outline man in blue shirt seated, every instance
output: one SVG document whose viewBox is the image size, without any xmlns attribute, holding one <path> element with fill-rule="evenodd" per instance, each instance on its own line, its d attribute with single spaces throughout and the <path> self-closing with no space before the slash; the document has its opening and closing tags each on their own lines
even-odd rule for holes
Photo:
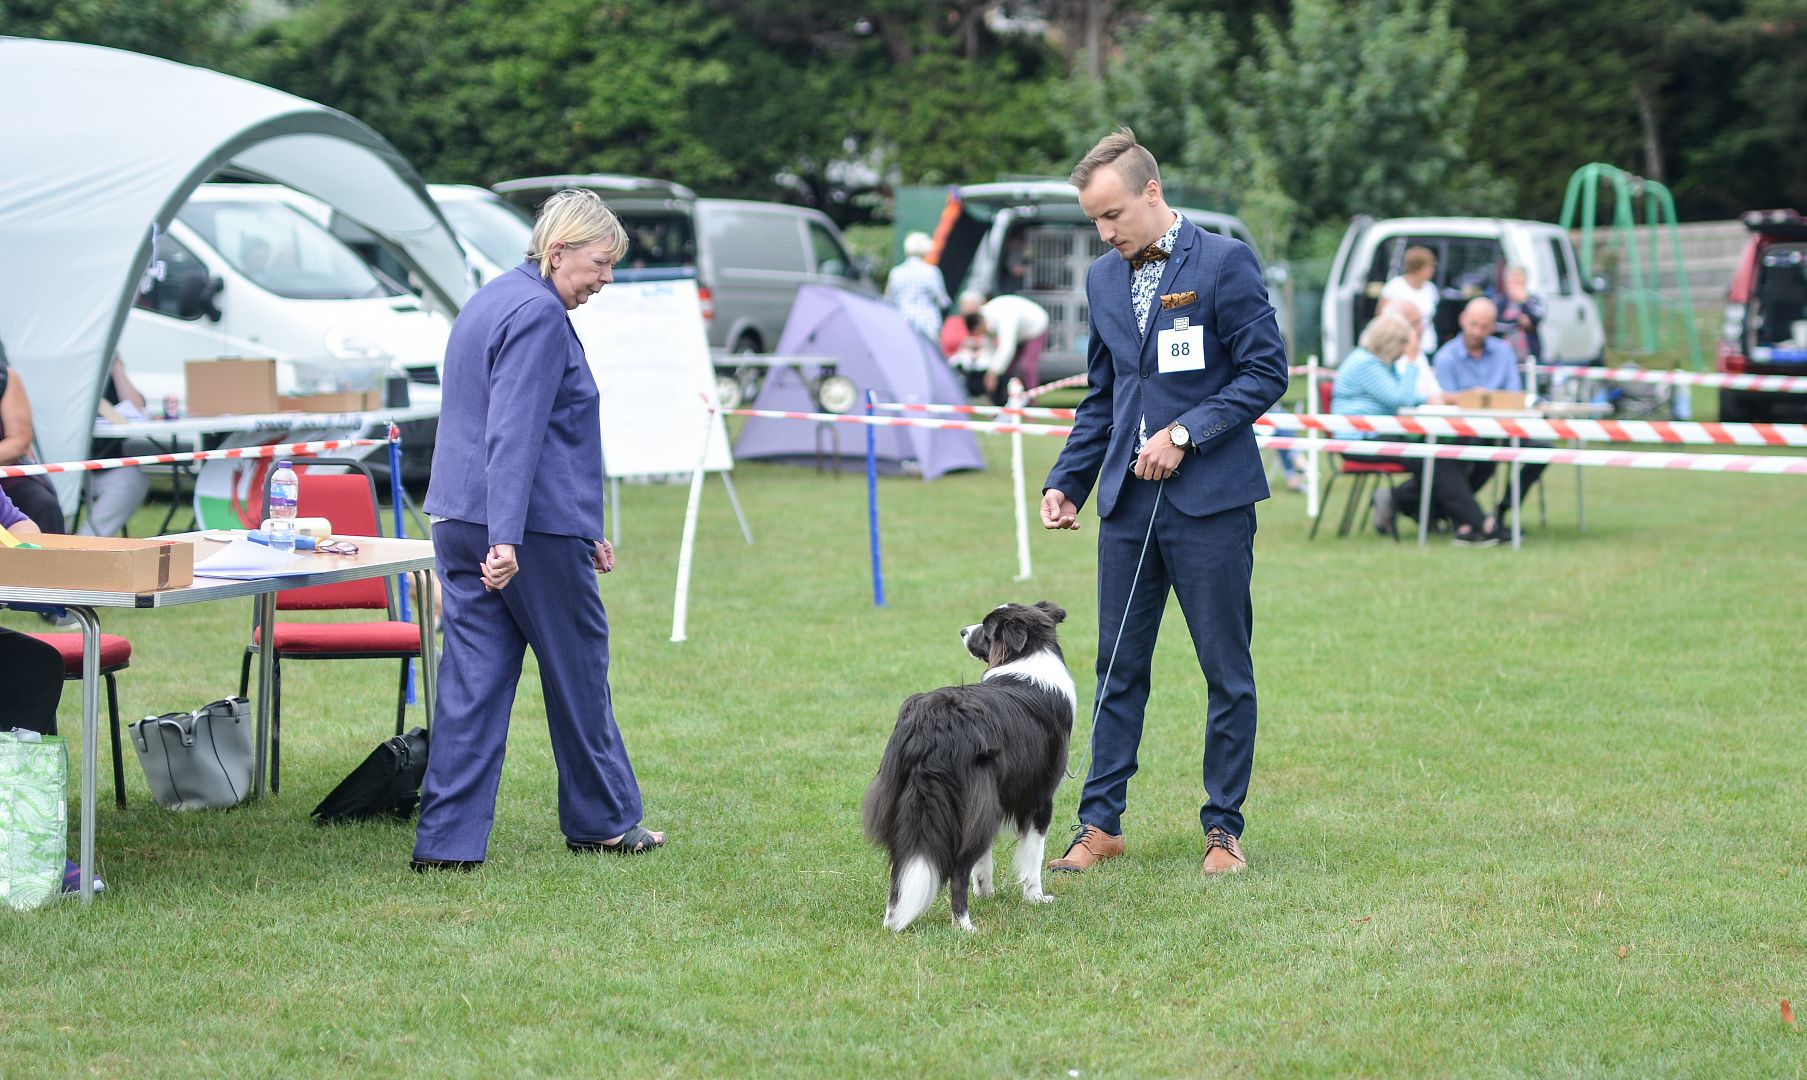
<svg viewBox="0 0 1807 1080">
<path fill-rule="evenodd" d="M 1469 301 L 1459 319 L 1461 334 L 1440 347 L 1432 358 L 1436 379 L 1443 392 L 1452 395 L 1472 389 L 1523 391 L 1525 384 L 1516 352 L 1509 343 L 1493 335 L 1497 325 L 1497 308 L 1491 300 L 1481 297 Z M 1471 488 L 1478 493 L 1492 475 L 1495 465 L 1491 462 L 1465 462 Z M 1520 477 L 1521 498 L 1544 472 L 1544 464 L 1527 464 L 1522 467 Z M 1510 496 L 1508 491 L 1497 506 L 1494 516 L 1503 520 L 1510 508 Z M 1522 441 L 1520 445 L 1543 445 Z"/>
</svg>

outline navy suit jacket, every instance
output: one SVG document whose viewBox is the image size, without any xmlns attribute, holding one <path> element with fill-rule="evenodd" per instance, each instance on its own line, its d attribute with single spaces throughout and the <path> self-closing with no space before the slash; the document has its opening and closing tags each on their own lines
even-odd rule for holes
<svg viewBox="0 0 1807 1080">
<path fill-rule="evenodd" d="M 602 460 L 598 391 L 582 347 L 559 295 L 531 259 L 496 278 L 476 292 L 459 313 L 450 335 L 443 372 L 443 398 L 426 507 L 429 514 L 486 525 L 490 544 L 520 544 L 526 531 L 595 539 L 602 538 Z"/>
<path fill-rule="evenodd" d="M 1194 440 L 1178 470 L 1164 485 L 1165 497 L 1178 511 L 1201 517 L 1265 499 L 1270 494 L 1251 423 L 1283 397 L 1289 383 L 1284 345 L 1256 258 L 1243 242 L 1209 233 L 1184 220 L 1152 304 L 1146 334 L 1138 331 L 1132 304 L 1130 263 L 1112 250 L 1090 264 L 1086 286 L 1089 311 L 1088 394 L 1079 407 L 1073 430 L 1045 484 L 1083 505 L 1096 486 L 1099 517 L 1111 516 L 1124 481 L 1131 480 L 1140 419 L 1151 435 L 1178 419 Z M 1200 370 L 1161 374 L 1156 358 L 1157 335 L 1183 317 L 1203 329 L 1205 366 Z M 1159 297 L 1195 292 L 1195 301 L 1165 310 Z"/>
</svg>

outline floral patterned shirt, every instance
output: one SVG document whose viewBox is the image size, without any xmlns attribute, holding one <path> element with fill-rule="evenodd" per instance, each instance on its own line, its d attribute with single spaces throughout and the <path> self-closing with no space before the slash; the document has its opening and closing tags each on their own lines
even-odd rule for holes
<svg viewBox="0 0 1807 1080">
<path fill-rule="evenodd" d="M 1146 334 L 1152 304 L 1166 266 L 1166 262 L 1151 260 L 1132 272 L 1132 302 L 1139 332 Z M 1182 218 L 1176 213 L 1174 221 L 1168 230 L 1155 242 L 1158 247 L 1171 254 L 1175 248 Z"/>
<path fill-rule="evenodd" d="M 1146 335 L 1153 302 L 1167 264 L 1163 261 L 1151 260 L 1132 272 L 1132 302 L 1139 332 Z M 1154 244 L 1170 254 L 1174 251 L 1183 217 L 1176 213 L 1172 225 Z M 1148 440 L 1145 417 L 1139 420 L 1136 450 L 1138 455 Z"/>
</svg>

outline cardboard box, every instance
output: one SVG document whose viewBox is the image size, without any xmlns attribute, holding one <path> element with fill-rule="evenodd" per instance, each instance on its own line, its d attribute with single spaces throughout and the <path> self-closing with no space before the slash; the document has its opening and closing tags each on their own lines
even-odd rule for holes
<svg viewBox="0 0 1807 1080">
<path fill-rule="evenodd" d="M 194 544 L 190 541 L 54 535 L 47 534 L 20 539 L 40 545 L 42 550 L 0 548 L 0 585 L 20 587 L 142 593 L 189 586 L 193 583 Z"/>
<path fill-rule="evenodd" d="M 185 365 L 186 392 L 185 407 L 189 416 L 213 416 L 275 413 L 279 407 L 275 359 L 238 359 L 188 361 Z"/>
<path fill-rule="evenodd" d="M 338 413 L 371 411 L 383 408 L 383 395 L 381 390 L 372 390 L 316 394 L 301 396 L 285 395 L 278 398 L 278 412 Z"/>
<path fill-rule="evenodd" d="M 1528 396 L 1523 392 L 1473 389 L 1459 392 L 1455 397 L 1455 404 L 1458 408 L 1473 410 L 1487 409 L 1502 410 L 1522 410 L 1527 408 Z"/>
</svg>

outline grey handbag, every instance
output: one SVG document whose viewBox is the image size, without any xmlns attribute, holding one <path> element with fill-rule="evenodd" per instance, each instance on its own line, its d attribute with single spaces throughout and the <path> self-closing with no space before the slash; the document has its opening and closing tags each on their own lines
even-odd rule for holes
<svg viewBox="0 0 1807 1080">
<path fill-rule="evenodd" d="M 248 700 L 239 696 L 213 702 L 191 713 L 176 712 L 147 718 L 129 726 L 132 741 L 155 802 L 164 808 L 179 810 L 230 808 L 243 802 L 248 797 L 252 773 L 254 746 L 253 725 Z"/>
</svg>

